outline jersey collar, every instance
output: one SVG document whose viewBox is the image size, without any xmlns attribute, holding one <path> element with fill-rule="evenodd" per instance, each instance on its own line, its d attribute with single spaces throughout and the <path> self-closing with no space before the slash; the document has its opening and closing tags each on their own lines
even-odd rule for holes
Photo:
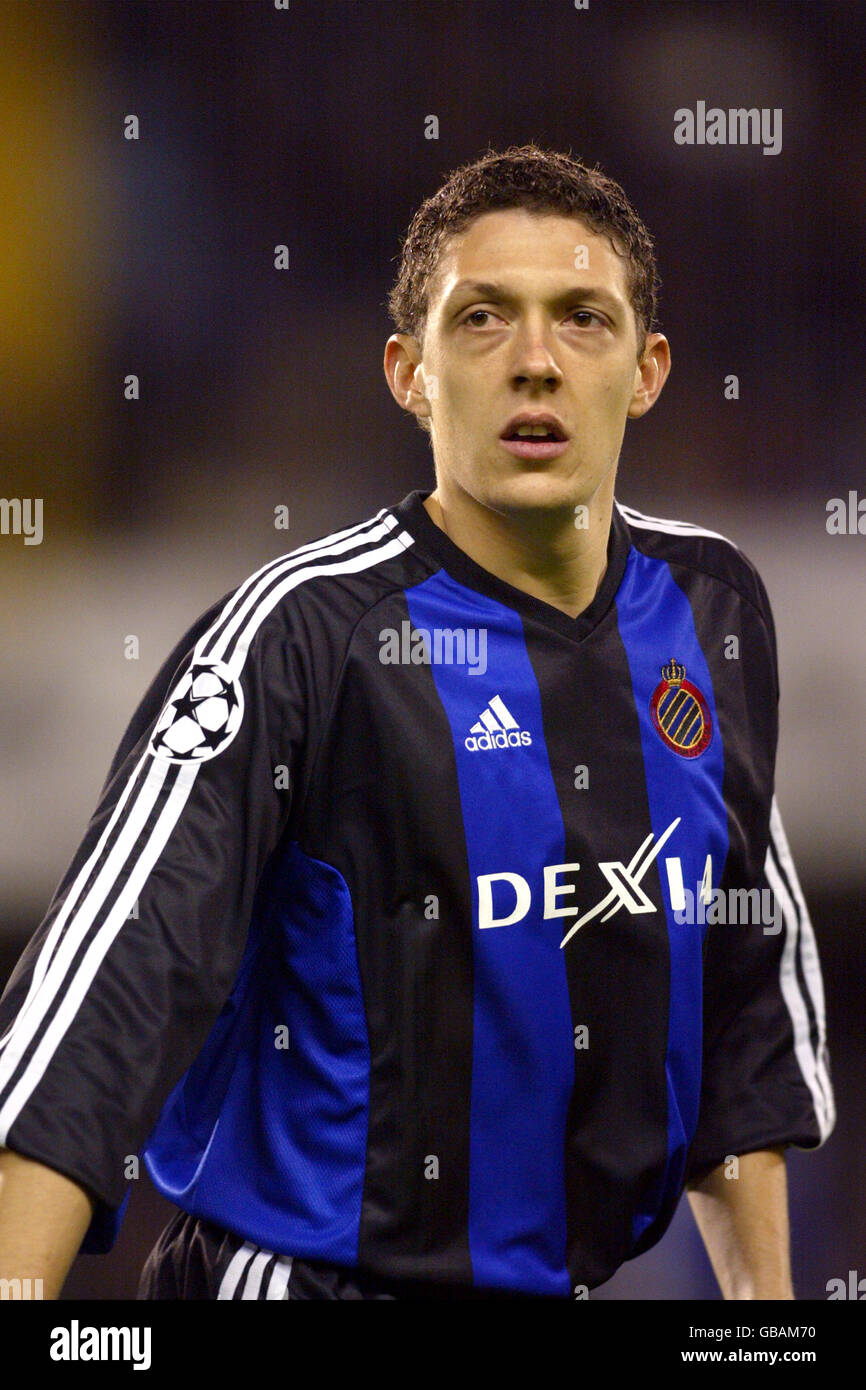
<svg viewBox="0 0 866 1390">
<path fill-rule="evenodd" d="M 607 553 L 607 568 L 599 589 L 589 606 L 576 618 L 572 618 L 554 606 L 525 592 L 486 570 L 467 555 L 433 521 L 422 504 L 433 489 L 411 491 L 393 510 L 402 526 L 411 534 L 422 551 L 433 556 L 455 580 L 574 640 L 581 640 L 597 626 L 610 607 L 622 580 L 631 544 L 627 526 L 614 501 Z"/>
</svg>

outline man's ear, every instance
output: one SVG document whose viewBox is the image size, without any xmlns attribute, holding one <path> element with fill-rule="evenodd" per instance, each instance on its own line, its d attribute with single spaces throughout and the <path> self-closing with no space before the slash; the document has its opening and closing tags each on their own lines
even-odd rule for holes
<svg viewBox="0 0 866 1390">
<path fill-rule="evenodd" d="M 429 418 L 431 413 L 422 361 L 422 348 L 413 336 L 397 333 L 388 338 L 385 348 L 383 367 L 389 388 L 399 406 L 420 418 Z"/>
<path fill-rule="evenodd" d="M 660 332 L 647 335 L 644 351 L 635 369 L 634 392 L 627 413 L 630 418 L 640 418 L 651 408 L 660 394 L 671 369 L 671 356 L 668 341 Z"/>
</svg>

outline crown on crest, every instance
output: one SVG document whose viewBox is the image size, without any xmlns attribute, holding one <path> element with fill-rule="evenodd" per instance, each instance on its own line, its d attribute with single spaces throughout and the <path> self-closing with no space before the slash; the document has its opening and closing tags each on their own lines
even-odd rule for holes
<svg viewBox="0 0 866 1390">
<path fill-rule="evenodd" d="M 670 663 L 661 668 L 661 674 L 670 686 L 679 686 L 685 678 L 686 670 L 685 666 L 672 658 Z"/>
</svg>

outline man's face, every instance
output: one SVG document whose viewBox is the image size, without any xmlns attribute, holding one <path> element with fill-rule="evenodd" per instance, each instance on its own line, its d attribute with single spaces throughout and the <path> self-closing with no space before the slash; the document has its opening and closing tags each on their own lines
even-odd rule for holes
<svg viewBox="0 0 866 1390">
<path fill-rule="evenodd" d="M 636 396 L 642 381 L 638 360 L 638 329 L 627 291 L 625 263 L 604 235 L 596 235 L 576 218 L 508 209 L 483 214 L 446 242 L 430 288 L 421 367 L 414 380 L 428 396 L 436 475 L 462 488 L 482 504 L 506 512 L 535 508 L 570 508 L 589 502 L 603 483 L 612 490 L 626 419 L 650 407 Z M 514 416 L 524 412 L 553 414 L 566 437 L 564 445 L 507 441 Z"/>
</svg>

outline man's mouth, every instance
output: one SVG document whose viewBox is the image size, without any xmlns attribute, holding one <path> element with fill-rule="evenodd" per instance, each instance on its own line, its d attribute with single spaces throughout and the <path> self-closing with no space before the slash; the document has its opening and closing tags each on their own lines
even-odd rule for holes
<svg viewBox="0 0 866 1390">
<path fill-rule="evenodd" d="M 535 428 L 530 431 L 523 429 L 510 431 L 501 437 L 500 442 L 505 449 L 516 457 L 531 459 L 544 459 L 555 458 L 562 454 L 568 446 L 568 439 L 559 431 L 554 428 L 539 429 Z"/>
<path fill-rule="evenodd" d="M 542 413 L 525 413 L 511 418 L 500 436 L 500 442 L 509 452 L 518 457 L 532 459 L 545 459 L 558 457 L 568 445 L 568 436 L 556 417 Z"/>
<path fill-rule="evenodd" d="M 533 438 L 560 441 L 563 437 L 555 431 L 543 428 L 542 429 L 534 428 L 529 430 L 523 429 L 514 431 L 504 437 L 514 440 L 516 439 Z"/>
</svg>

